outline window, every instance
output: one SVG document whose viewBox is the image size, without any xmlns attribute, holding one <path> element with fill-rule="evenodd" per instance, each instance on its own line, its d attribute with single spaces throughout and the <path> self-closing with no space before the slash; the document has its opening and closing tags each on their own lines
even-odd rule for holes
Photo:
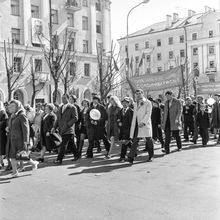
<svg viewBox="0 0 220 220">
<path fill-rule="evenodd" d="M 209 38 L 212 38 L 214 34 L 212 29 L 211 31 L 210 29 L 209 34 Z"/>
<path fill-rule="evenodd" d="M 173 51 L 169 51 L 169 59 L 173 59 L 174 56 Z"/>
<path fill-rule="evenodd" d="M 101 11 L 101 1 L 100 0 L 96 0 L 96 11 Z"/>
<path fill-rule="evenodd" d="M 171 66 L 170 65 L 169 69 L 173 69 L 175 67 Z"/>
<path fill-rule="evenodd" d="M 162 67 L 159 67 L 157 68 L 158 72 L 162 71 Z"/>
<path fill-rule="evenodd" d="M 13 29 L 11 29 L 12 35 L 12 43 L 16 44 L 20 44 L 20 29 L 11 28 Z"/>
<path fill-rule="evenodd" d="M 214 45 L 210 45 L 208 48 L 208 53 L 211 55 L 215 54 L 215 49 Z"/>
<path fill-rule="evenodd" d="M 84 16 L 82 18 L 82 29 L 84 30 L 88 30 L 88 17 Z"/>
<path fill-rule="evenodd" d="M 102 50 L 102 43 L 98 43 L 97 41 L 97 48 L 98 52 L 97 50 L 98 54 L 101 54 Z"/>
<path fill-rule="evenodd" d="M 148 55 L 146 56 L 147 62 L 150 62 L 151 58 L 150 55 Z"/>
<path fill-rule="evenodd" d="M 51 15 L 52 23 L 54 24 L 58 24 L 58 10 L 56 10 L 52 9 L 51 11 Z"/>
<path fill-rule="evenodd" d="M 69 27 L 74 27 L 74 14 L 72 13 L 68 13 L 67 16 L 67 22 Z"/>
<path fill-rule="evenodd" d="M 193 63 L 193 69 L 197 68 L 198 67 L 198 63 L 196 62 L 197 63 Z"/>
<path fill-rule="evenodd" d="M 69 64 L 67 66 L 66 70 L 69 74 L 70 76 L 75 77 L 76 69 L 76 63 L 74 62 L 69 62 Z"/>
<path fill-rule="evenodd" d="M 196 55 L 198 55 L 198 48 L 193 48 L 193 53 L 194 57 Z"/>
<path fill-rule="evenodd" d="M 173 37 L 169 37 L 168 42 L 169 45 L 172 45 L 173 43 Z"/>
<path fill-rule="evenodd" d="M 84 7 L 88 7 L 88 1 L 86 0 L 82 0 L 82 6 Z"/>
<path fill-rule="evenodd" d="M 33 5 L 31 5 L 31 12 L 32 18 L 39 18 L 39 6 Z"/>
<path fill-rule="evenodd" d="M 11 15 L 19 16 L 20 14 L 20 9 L 19 0 L 11 0 Z"/>
<path fill-rule="evenodd" d="M 139 64 L 139 56 L 136 56 L 135 59 L 135 63 L 138 64 Z"/>
<path fill-rule="evenodd" d="M 192 40 L 197 40 L 197 33 L 193 33 L 192 36 Z"/>
<path fill-rule="evenodd" d="M 22 61 L 21 57 L 15 57 L 14 60 L 14 72 L 21 72 L 22 68 Z"/>
<path fill-rule="evenodd" d="M 209 82 L 211 83 L 215 82 L 215 76 L 213 75 L 209 75 Z"/>
<path fill-rule="evenodd" d="M 162 58 L 161 53 L 157 53 L 157 59 L 159 62 Z"/>
<path fill-rule="evenodd" d="M 149 48 L 149 41 L 146 41 L 145 43 L 145 47 L 146 49 Z"/>
<path fill-rule="evenodd" d="M 75 49 L 75 41 L 74 37 L 72 37 L 68 39 L 68 47 L 67 47 L 69 51 L 74 51 Z"/>
<path fill-rule="evenodd" d="M 40 59 L 35 59 L 35 72 L 42 72 L 42 60 Z"/>
<path fill-rule="evenodd" d="M 138 51 L 139 49 L 139 44 L 135 44 L 135 51 Z"/>
<path fill-rule="evenodd" d="M 185 51 L 184 50 L 180 50 L 180 56 L 181 58 L 185 57 Z"/>
<path fill-rule="evenodd" d="M 78 6 L 78 1 L 76 0 L 67 0 L 67 4 L 66 2 L 67 6 L 71 6 L 78 7 L 79 5 Z"/>
<path fill-rule="evenodd" d="M 160 47 L 161 45 L 161 40 L 159 40 L 161 39 L 157 40 L 157 46 Z"/>
<path fill-rule="evenodd" d="M 86 76 L 90 76 L 90 64 L 86 63 L 84 65 L 84 75 Z"/>
<path fill-rule="evenodd" d="M 180 39 L 180 43 L 184 43 L 184 35 L 181 35 L 179 39 Z"/>
<path fill-rule="evenodd" d="M 83 53 L 88 53 L 88 40 L 83 40 Z"/>
<path fill-rule="evenodd" d="M 96 33 L 101 33 L 101 21 L 96 21 Z"/>
<path fill-rule="evenodd" d="M 128 48 L 126 44 L 125 46 L 125 52 L 127 52 L 127 48 Z"/>
<path fill-rule="evenodd" d="M 210 68 L 214 68 L 215 66 L 215 65 L 214 61 L 209 61 L 209 66 Z"/>
</svg>

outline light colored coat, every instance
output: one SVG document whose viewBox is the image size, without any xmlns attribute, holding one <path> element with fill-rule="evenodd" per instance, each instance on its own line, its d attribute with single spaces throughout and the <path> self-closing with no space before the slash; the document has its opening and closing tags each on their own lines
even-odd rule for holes
<svg viewBox="0 0 220 220">
<path fill-rule="evenodd" d="M 152 126 L 151 121 L 152 105 L 150 101 L 145 98 L 144 97 L 142 102 L 141 100 L 139 104 L 138 107 L 136 102 L 134 105 L 134 109 L 132 121 L 130 132 L 130 138 L 133 138 L 135 129 L 136 121 L 137 119 L 138 126 L 140 123 L 144 123 L 145 124 L 142 128 L 138 127 L 138 138 L 152 137 Z"/>
<path fill-rule="evenodd" d="M 169 109 L 170 121 L 170 127 L 171 131 L 177 130 L 181 130 L 182 128 L 181 120 L 182 110 L 182 106 L 181 101 L 173 97 L 171 105 Z M 168 101 L 165 102 L 163 118 L 162 123 L 162 129 L 165 130 L 165 127 L 168 114 Z"/>
</svg>

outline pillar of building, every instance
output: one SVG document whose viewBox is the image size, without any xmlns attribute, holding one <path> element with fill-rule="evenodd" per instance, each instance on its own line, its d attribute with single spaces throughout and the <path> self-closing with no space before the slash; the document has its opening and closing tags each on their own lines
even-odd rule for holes
<svg viewBox="0 0 220 220">
<path fill-rule="evenodd" d="M 23 0 L 23 32 L 24 30 L 23 35 L 24 39 L 23 37 L 24 42 L 22 42 L 26 45 L 30 45 L 31 43 L 31 4 L 30 0 Z"/>
<path fill-rule="evenodd" d="M 198 65 L 200 74 L 204 73 L 204 69 L 203 54 L 203 49 L 202 45 L 198 47 L 198 52 L 199 60 Z"/>
<path fill-rule="evenodd" d="M 204 68 L 203 71 L 205 74 L 206 69 L 208 66 L 208 55 L 207 51 L 208 53 L 207 49 L 207 45 L 205 43 L 203 46 L 203 59 L 204 63 L 203 68 Z"/>
<path fill-rule="evenodd" d="M 44 35 L 48 40 L 49 36 L 49 9 L 50 11 L 49 6 L 49 0 L 41 0 L 40 10 L 41 12 L 41 18 L 43 21 L 43 33 Z"/>
<path fill-rule="evenodd" d="M 90 24 L 89 28 L 90 32 L 90 45 L 91 53 L 95 55 L 97 54 L 96 43 L 96 13 L 95 0 L 91 0 L 90 11 Z"/>
<path fill-rule="evenodd" d="M 102 33 L 103 41 L 103 49 L 107 52 L 111 50 L 111 19 L 110 4 L 111 4 L 109 0 L 104 0 L 103 3 L 102 11 L 103 21 L 102 27 L 103 35 Z"/>
</svg>

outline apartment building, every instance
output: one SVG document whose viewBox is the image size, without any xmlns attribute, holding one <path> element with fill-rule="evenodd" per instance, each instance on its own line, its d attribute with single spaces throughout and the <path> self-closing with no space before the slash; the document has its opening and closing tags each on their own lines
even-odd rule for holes
<svg viewBox="0 0 220 220">
<path fill-rule="evenodd" d="M 60 37 L 67 30 L 71 30 L 72 34 L 72 39 L 70 49 L 75 53 L 74 58 L 70 63 L 66 71 L 70 71 L 70 76 L 74 78 L 70 84 L 70 90 L 74 91 L 80 101 L 84 98 L 90 99 L 93 88 L 94 81 L 98 72 L 97 67 L 97 49 L 101 44 L 104 51 L 109 51 L 111 43 L 111 31 L 110 16 L 111 12 L 109 0 L 51 0 L 51 7 L 52 35 Z M 41 43 L 36 35 L 36 30 L 40 31 L 43 35 L 44 39 L 49 39 L 49 24 L 50 18 L 49 14 L 50 8 L 49 0 L 9 0 L 0 2 L 0 81 L 0 100 L 6 101 L 8 96 L 7 91 L 7 83 L 4 53 L 4 41 L 6 41 L 7 49 L 10 55 L 11 42 L 14 42 L 14 47 L 17 54 L 14 61 L 18 69 L 32 57 L 33 59 L 33 65 L 35 69 L 39 83 L 45 83 L 43 89 L 37 93 L 36 102 L 48 102 L 52 100 L 53 93 L 54 89 L 53 82 L 48 66 L 44 58 L 41 47 Z M 28 66 L 25 70 L 16 88 L 13 92 L 13 97 L 20 100 L 25 104 L 30 103 L 32 91 L 31 83 L 28 77 L 30 74 L 30 69 Z M 61 97 L 64 91 L 62 82 L 59 82 L 58 103 L 61 103 Z M 49 46 L 45 40 L 45 48 Z"/>
<path fill-rule="evenodd" d="M 174 12 L 173 16 L 169 15 L 166 16 L 166 20 L 152 25 L 129 35 L 128 37 L 129 69 L 129 76 L 131 77 L 157 73 L 158 72 L 165 71 L 186 63 L 186 57 L 188 61 L 188 77 L 189 93 L 193 94 L 193 82 L 194 78 L 198 84 L 207 84 L 211 83 L 216 84 L 220 84 L 220 13 L 206 6 L 204 13 L 197 13 L 191 10 L 188 11 L 188 16 L 183 18 L 179 18 L 178 14 Z M 124 37 L 118 40 L 118 41 L 122 49 L 120 53 L 121 58 L 121 62 L 125 62 L 127 54 L 127 38 Z M 148 91 L 150 95 L 156 98 L 158 95 L 162 95 L 164 91 L 160 91 L 158 87 L 158 91 L 154 92 Z"/>
</svg>

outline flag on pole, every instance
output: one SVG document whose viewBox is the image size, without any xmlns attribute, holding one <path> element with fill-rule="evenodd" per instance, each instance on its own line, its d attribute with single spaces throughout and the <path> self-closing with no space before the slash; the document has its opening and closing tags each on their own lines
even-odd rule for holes
<svg viewBox="0 0 220 220">
<path fill-rule="evenodd" d="M 119 70 L 119 68 L 118 68 L 116 60 L 115 60 L 113 56 L 114 68 L 117 73 Z"/>
<path fill-rule="evenodd" d="M 134 62 L 133 56 L 131 56 L 130 67 L 130 68 L 132 72 L 133 73 L 133 60 Z M 132 74 L 132 75 L 133 75 L 133 74 Z"/>
<path fill-rule="evenodd" d="M 143 64 L 143 59 L 145 59 L 145 54 L 143 52 L 141 59 L 139 63 L 139 67 L 138 65 L 139 69 Z"/>
<path fill-rule="evenodd" d="M 129 78 L 127 75 L 126 79 L 132 91 L 133 96 L 134 95 L 136 90 L 137 90 L 137 88 Z"/>
</svg>

